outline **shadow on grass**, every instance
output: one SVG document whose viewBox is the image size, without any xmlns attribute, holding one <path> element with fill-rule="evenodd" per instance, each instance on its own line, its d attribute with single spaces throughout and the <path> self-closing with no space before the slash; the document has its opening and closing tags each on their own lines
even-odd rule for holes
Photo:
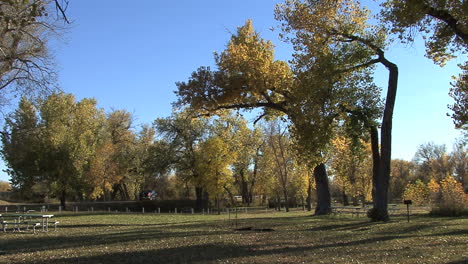
<svg viewBox="0 0 468 264">
<path fill-rule="evenodd" d="M 165 231 L 164 228 L 159 229 L 155 228 L 148 228 L 142 229 L 140 228 L 136 230 L 112 230 L 110 234 L 97 230 L 96 234 L 88 235 L 84 234 L 78 235 L 67 235 L 65 230 L 61 232 L 65 235 L 41 237 L 26 234 L 6 241 L 0 241 L 0 247 L 2 250 L 2 255 L 8 255 L 29 252 L 27 253 L 49 250 L 58 250 L 82 247 L 83 245 L 90 246 L 112 245 L 122 243 L 131 243 L 135 241 L 155 240 L 162 239 L 186 237 L 212 236 L 220 236 L 233 232 L 220 230 L 210 231 L 206 230 L 194 231 Z M 192 225 L 183 225 L 189 230 L 202 228 L 206 228 L 206 224 L 196 224 Z M 107 227 L 110 225 L 89 225 L 99 227 Z"/>
<path fill-rule="evenodd" d="M 372 244 L 378 241 L 387 241 L 400 237 L 392 236 L 387 236 L 348 242 L 342 242 L 322 245 L 310 246 L 288 247 L 269 249 L 262 249 L 254 246 L 222 244 L 209 244 L 186 246 L 182 246 L 174 248 L 160 249 L 141 251 L 137 251 L 126 253 L 112 253 L 95 256 L 71 257 L 60 259 L 47 260 L 30 262 L 29 263 L 49 264 L 70 263 L 204 263 L 212 261 L 219 262 L 226 259 L 247 258 L 258 256 L 290 255 L 292 256 L 300 254 L 304 254 L 304 252 L 313 252 L 328 248 L 335 248 L 339 251 L 344 247 L 366 244 Z"/>
<path fill-rule="evenodd" d="M 359 223 L 352 222 L 354 223 L 340 224 L 322 225 L 308 229 L 305 230 L 308 231 L 321 231 L 338 230 L 347 231 L 356 229 L 360 229 L 364 227 L 368 228 L 373 225 L 375 225 L 378 223 L 370 222 L 357 222 Z"/>
<path fill-rule="evenodd" d="M 465 258 L 465 259 L 457 261 L 454 261 L 446 263 L 447 264 L 468 264 L 468 258 Z"/>
</svg>

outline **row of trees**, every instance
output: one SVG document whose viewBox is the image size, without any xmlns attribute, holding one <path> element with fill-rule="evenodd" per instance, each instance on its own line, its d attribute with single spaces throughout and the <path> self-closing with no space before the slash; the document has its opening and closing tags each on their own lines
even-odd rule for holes
<svg viewBox="0 0 468 264">
<path fill-rule="evenodd" d="M 57 93 L 35 103 L 23 97 L 17 109 L 7 120 L 2 137 L 3 148 L 1 153 L 7 165 L 13 188 L 26 199 L 36 195 L 59 198 L 63 207 L 66 200 L 95 200 L 138 199 L 141 191 L 145 189 L 157 189 L 161 196 L 171 196 L 167 182 L 176 180 L 178 186 L 171 186 L 181 195 L 173 198 L 191 198 L 194 189 L 198 208 L 207 207 L 210 199 L 218 204 L 220 200 L 228 199 L 231 204 L 235 203 L 234 196 L 240 194 L 246 204 L 251 204 L 255 193 L 286 199 L 285 204 L 289 204 L 288 197 L 302 197 L 311 193 L 312 183 L 309 179 L 306 167 L 301 166 L 292 149 L 289 134 L 279 121 L 268 123 L 263 127 L 249 128 L 246 120 L 239 116 L 227 112 L 217 118 L 195 118 L 187 111 L 175 112 L 171 117 L 157 119 L 152 127 L 144 124 L 137 133 L 133 127 L 131 114 L 124 110 L 118 110 L 107 113 L 96 107 L 96 101 L 92 99 L 77 101 L 72 94 Z"/>
<path fill-rule="evenodd" d="M 58 93 L 36 103 L 22 97 L 17 110 L 6 120 L 5 128 L 1 136 L 3 146 L 2 154 L 8 168 L 7 171 L 11 178 L 13 188 L 21 192 L 24 197 L 30 196 L 32 190 L 45 196 L 54 196 L 59 198 L 64 207 L 66 198 L 94 199 L 100 197 L 129 199 L 136 190 L 135 186 L 139 186 L 145 179 L 142 164 L 149 145 L 153 142 L 154 130 L 145 125 L 137 135 L 132 129 L 132 116 L 127 111 L 117 110 L 106 115 L 103 110 L 96 107 L 96 101 L 92 99 L 75 100 L 74 96 L 70 94 Z"/>
<path fill-rule="evenodd" d="M 131 114 L 124 110 L 118 110 L 105 114 L 103 110 L 96 107 L 96 101 L 87 98 L 77 102 L 72 95 L 60 93 L 52 95 L 36 103 L 23 98 L 15 112 L 7 120 L 2 139 L 3 146 L 2 155 L 7 164 L 14 190 L 26 198 L 37 196 L 59 198 L 64 206 L 66 199 L 79 200 L 121 200 L 138 199 L 142 190 L 155 189 L 161 199 L 196 199 L 198 209 L 223 203 L 233 205 L 239 203 L 235 196 L 242 196 L 242 203 L 249 205 L 254 202 L 254 196 L 262 203 L 284 204 L 287 211 L 290 204 L 304 204 L 311 209 L 317 187 L 313 176 L 314 170 L 297 149 L 294 137 L 288 133 L 288 124 L 277 117 L 252 126 L 238 113 L 224 111 L 215 117 L 194 117 L 194 113 L 187 110 L 175 112 L 170 117 L 156 119 L 153 126 L 144 125 L 137 131 L 133 128 Z M 428 186 L 441 183 L 451 178 L 461 186 L 468 183 L 468 154 L 463 142 L 458 142 L 451 153 L 447 153 L 445 146 L 431 143 L 420 145 L 412 161 L 393 160 L 389 195 L 387 199 L 397 202 L 405 198 L 412 199 L 417 203 L 428 203 Z M 338 130 L 331 140 L 330 149 L 324 157 L 324 163 L 329 169 L 332 195 L 345 205 L 372 201 L 372 185 L 373 169 L 371 144 L 363 139 L 350 137 L 345 130 Z"/>
<path fill-rule="evenodd" d="M 432 33 L 427 42 L 427 55 L 436 63 L 442 65 L 458 51 L 465 52 L 468 44 L 464 1 L 443 1 L 433 0 L 419 1 L 387 0 L 382 2 L 382 11 L 376 23 L 372 23 L 370 12 L 356 1 L 349 0 L 309 1 L 289 0 L 275 8 L 275 15 L 281 26 L 283 38 L 292 43 L 296 51 L 291 64 L 273 59 L 273 44 L 260 38 L 249 21 L 233 35 L 225 51 L 215 56 L 216 70 L 201 66 L 191 77 L 188 82 L 177 83 L 178 107 L 184 108 L 188 107 L 202 115 L 218 114 L 226 109 L 245 109 L 260 108 L 264 110 L 259 117 L 287 117 L 293 145 L 298 154 L 297 159 L 312 169 L 317 190 L 318 204 L 315 214 L 325 214 L 331 211 L 330 192 L 325 163 L 332 150 L 332 140 L 341 133 L 351 140 L 353 154 L 365 149 L 362 142 L 369 142 L 372 155 L 372 198 L 374 205 L 370 217 L 375 220 L 388 220 L 387 206 L 391 167 L 391 142 L 392 120 L 398 81 L 398 67 L 384 55 L 388 45 L 388 35 L 395 32 L 403 41 L 413 41 L 413 32 Z M 51 175 L 68 174 L 86 175 L 93 164 L 86 159 L 96 151 L 86 143 L 94 140 L 90 132 L 62 138 L 51 135 L 48 144 L 57 148 L 52 154 L 70 159 L 70 164 L 62 168 L 51 166 L 50 171 L 61 169 L 60 173 L 48 171 L 50 182 L 54 182 L 65 198 L 67 192 L 63 186 L 70 184 L 72 180 L 58 181 Z M 461 128 L 466 128 L 466 64 L 461 66 L 464 70 L 452 87 L 451 94 L 455 99 L 455 104 L 451 107 L 456 125 Z M 377 65 L 383 65 L 389 72 L 385 101 L 380 99 L 380 91 L 372 81 L 372 73 Z M 2 9 L 8 10 L 16 4 L 31 12 L 33 18 L 24 22 L 34 21 L 36 13 L 42 18 L 45 10 L 26 1 L 2 1 Z M 200 178 L 195 170 L 203 170 L 196 167 L 193 157 L 186 170 L 194 178 Z M 202 145 L 209 150 L 223 149 L 220 139 Z M 67 142 L 78 141 L 72 149 L 63 150 L 57 147 L 58 142 Z M 213 188 L 206 186 L 197 189 L 197 197 L 202 197 L 206 189 L 216 194 Z M 41 123 L 48 124 L 47 109 L 41 109 Z M 83 131 L 98 129 L 92 121 Z M 6 33 L 14 23 L 5 19 Z M 226 171 L 215 169 L 210 174 L 223 175 Z M 15 72 L 8 69 L 0 77 L 4 77 Z M 205 161 L 215 159 L 209 156 L 197 158 Z M 276 162 L 278 166 L 287 162 L 278 158 Z M 73 121 L 66 125 L 72 129 Z M 232 158 L 227 156 L 219 162 Z M 212 165 L 203 169 L 214 169 Z"/>
</svg>

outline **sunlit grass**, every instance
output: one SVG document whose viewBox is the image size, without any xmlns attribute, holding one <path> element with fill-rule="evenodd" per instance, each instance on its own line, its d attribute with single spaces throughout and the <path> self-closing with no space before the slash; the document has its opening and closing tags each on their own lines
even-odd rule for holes
<svg viewBox="0 0 468 264">
<path fill-rule="evenodd" d="M 227 214 L 220 215 L 128 214 L 87 214 L 64 214 L 57 217 L 60 224 L 57 232 L 39 232 L 35 235 L 30 232 L 14 233 L 10 231 L 6 233 L 0 233 L 0 263 L 466 263 L 468 259 L 468 218 L 444 218 L 424 216 L 414 216 L 408 224 L 405 217 L 393 217 L 389 223 L 371 223 L 365 218 L 341 216 L 311 217 L 308 212 L 296 211 L 288 213 L 242 213 L 230 215 L 230 221 Z M 234 230 L 247 227 L 254 229 L 273 229 L 267 232 Z"/>
</svg>

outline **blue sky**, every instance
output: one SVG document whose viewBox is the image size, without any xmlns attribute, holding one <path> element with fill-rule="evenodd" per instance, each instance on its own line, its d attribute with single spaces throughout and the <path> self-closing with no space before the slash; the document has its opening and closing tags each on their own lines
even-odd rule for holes
<svg viewBox="0 0 468 264">
<path fill-rule="evenodd" d="M 185 0 L 171 1 L 149 0 L 132 1 L 114 0 L 72 0 L 68 9 L 68 17 L 74 21 L 63 41 L 52 44 L 59 69 L 59 81 L 63 90 L 76 95 L 78 99 L 93 97 L 97 99 L 100 106 L 108 111 L 123 108 L 135 114 L 136 124 L 151 123 L 155 118 L 171 115 L 171 103 L 176 99 L 173 92 L 177 81 L 185 81 L 198 66 L 213 66 L 213 51 L 223 51 L 231 34 L 248 19 L 252 19 L 256 30 L 260 32 L 263 38 L 272 40 L 276 47 L 276 59 L 287 60 L 291 57 L 292 48 L 278 39 L 278 31 L 270 31 L 277 24 L 273 16 L 274 5 L 283 1 L 249 0 L 224 1 L 216 0 Z M 462 59 L 455 59 L 444 68 L 440 68 L 424 57 L 424 47 L 420 41 L 410 46 L 394 43 L 387 53 L 387 58 L 398 65 L 400 74 L 393 128 L 393 158 L 412 159 L 418 145 L 430 141 L 440 144 L 446 144 L 449 149 L 460 133 L 453 128 L 452 120 L 447 115 L 447 105 L 453 103 L 448 93 L 451 76 L 459 74 L 457 63 L 461 63 Z M 386 87 L 387 71 L 379 67 L 375 81 L 382 87 Z M 8 176 L 1 171 L 0 180 L 7 180 Z"/>
</svg>

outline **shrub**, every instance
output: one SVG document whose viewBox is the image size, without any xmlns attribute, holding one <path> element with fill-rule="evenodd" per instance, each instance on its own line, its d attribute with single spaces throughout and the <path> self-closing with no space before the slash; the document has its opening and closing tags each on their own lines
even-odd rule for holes
<svg viewBox="0 0 468 264">
<path fill-rule="evenodd" d="M 421 205 L 427 203 L 427 202 L 429 198 L 429 190 L 425 183 L 418 179 L 415 183 L 408 184 L 406 188 L 403 196 L 405 200 L 412 200 L 413 205 Z"/>
<path fill-rule="evenodd" d="M 452 216 L 457 216 L 468 213 L 468 195 L 464 193 L 462 184 L 456 181 L 452 176 L 448 176 L 440 182 L 439 195 L 440 199 L 437 200 L 433 205 L 431 212 L 432 214 Z"/>
</svg>

